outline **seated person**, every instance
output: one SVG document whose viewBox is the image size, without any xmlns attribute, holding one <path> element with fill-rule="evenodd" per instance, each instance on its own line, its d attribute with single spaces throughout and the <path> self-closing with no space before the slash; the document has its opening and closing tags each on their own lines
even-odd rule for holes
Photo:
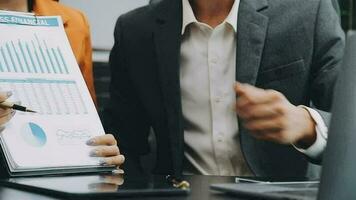
<svg viewBox="0 0 356 200">
<path fill-rule="evenodd" d="M 93 80 L 92 59 L 92 51 L 89 27 L 87 19 L 82 13 L 78 11 L 63 5 L 53 0 L 0 0 L 0 10 L 6 10 L 24 12 L 33 12 L 37 15 L 46 16 L 56 16 L 58 15 L 62 17 L 66 33 L 71 45 L 72 49 L 77 60 L 83 76 L 94 102 L 96 102 L 96 99 Z M 93 156 L 105 157 L 102 161 L 103 164 L 113 164 L 118 166 L 124 162 L 124 157 L 120 153 L 115 139 L 112 135 L 108 134 L 107 135 L 95 138 L 89 141 L 88 145 L 99 146 L 93 150 Z M 15 112 L 10 109 L 0 109 L 0 126 L 3 127 L 5 123 L 11 119 Z M 0 92 L 0 102 L 6 100 L 11 94 L 11 92 L 4 92 Z"/>
<path fill-rule="evenodd" d="M 139 161 L 139 157 L 149 152 L 148 135 L 151 127 L 154 131 L 157 142 L 157 157 L 154 173 L 180 175 L 180 173 L 214 175 L 250 176 L 306 177 L 308 163 L 304 154 L 315 160 L 319 159 L 326 142 L 326 125 L 328 120 L 333 90 L 344 48 L 344 34 L 340 27 L 339 20 L 330 0 L 185 0 L 165 0 L 140 8 L 121 16 L 117 22 L 115 30 L 115 42 L 110 58 L 112 76 L 110 105 L 106 108 L 104 120 L 107 131 L 115 133 L 120 141 L 120 149 L 126 157 L 125 170 L 142 170 Z M 315 107 L 311 108 L 311 101 Z"/>
</svg>

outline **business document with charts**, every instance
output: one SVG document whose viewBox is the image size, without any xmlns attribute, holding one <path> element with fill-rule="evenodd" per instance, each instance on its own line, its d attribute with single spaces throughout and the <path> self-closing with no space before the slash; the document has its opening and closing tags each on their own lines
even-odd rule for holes
<svg viewBox="0 0 356 200">
<path fill-rule="evenodd" d="M 0 12 L 0 87 L 4 91 L 12 91 L 13 95 L 10 100 L 21 104 L 38 113 L 31 113 L 17 112 L 1 133 L 1 147 L 11 172 L 18 172 L 52 170 L 71 168 L 85 168 L 100 167 L 98 158 L 89 157 L 91 147 L 86 145 L 86 141 L 92 137 L 105 134 L 97 112 L 68 41 L 61 18 L 56 16 L 42 17 L 22 13 Z"/>
</svg>

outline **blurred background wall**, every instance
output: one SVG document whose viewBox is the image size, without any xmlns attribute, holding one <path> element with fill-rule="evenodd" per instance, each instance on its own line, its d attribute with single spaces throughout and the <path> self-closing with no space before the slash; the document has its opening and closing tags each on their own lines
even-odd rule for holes
<svg viewBox="0 0 356 200">
<path fill-rule="evenodd" d="M 99 51 L 109 51 L 114 43 L 113 34 L 115 23 L 118 17 L 122 14 L 135 8 L 148 4 L 149 0 L 60 0 L 60 2 L 71 6 L 77 8 L 82 11 L 86 14 L 90 22 L 91 26 L 92 37 L 94 50 Z M 97 61 L 105 61 L 105 57 L 101 57 L 97 55 L 95 57 Z"/>
</svg>

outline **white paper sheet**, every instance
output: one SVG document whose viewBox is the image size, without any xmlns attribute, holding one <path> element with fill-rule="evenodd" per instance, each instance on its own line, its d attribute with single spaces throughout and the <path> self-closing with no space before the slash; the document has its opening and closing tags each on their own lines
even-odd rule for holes
<svg viewBox="0 0 356 200">
<path fill-rule="evenodd" d="M 12 13 L 0 12 L 0 88 L 5 91 L 10 91 L 14 93 L 10 100 L 19 102 L 30 109 L 37 111 L 37 115 L 18 111 L 1 135 L 2 140 L 13 160 L 21 168 L 35 168 L 98 165 L 98 158 L 93 158 L 88 155 L 91 148 L 85 144 L 90 137 L 105 134 L 94 105 L 66 36 L 61 17 L 40 17 L 21 15 Z"/>
</svg>

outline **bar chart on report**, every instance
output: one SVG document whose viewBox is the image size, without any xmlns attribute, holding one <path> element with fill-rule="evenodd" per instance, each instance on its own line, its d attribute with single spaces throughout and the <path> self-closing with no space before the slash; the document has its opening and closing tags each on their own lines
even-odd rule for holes
<svg viewBox="0 0 356 200">
<path fill-rule="evenodd" d="M 36 111 L 40 114 L 47 115 L 81 115 L 89 113 L 87 109 L 78 87 L 75 81 L 61 80 L 33 79 L 0 79 L 0 84 L 2 88 L 13 91 L 13 99 L 16 101 L 20 101 L 22 105 L 24 105 Z M 26 114 L 25 112 L 20 114 Z"/>
<path fill-rule="evenodd" d="M 69 67 L 66 62 L 63 55 L 63 51 L 60 46 L 52 45 L 53 41 L 49 41 L 45 38 L 39 36 L 35 33 L 31 38 L 21 39 L 21 38 L 0 42 L 0 72 L 28 73 L 45 74 L 69 74 Z"/>
</svg>

